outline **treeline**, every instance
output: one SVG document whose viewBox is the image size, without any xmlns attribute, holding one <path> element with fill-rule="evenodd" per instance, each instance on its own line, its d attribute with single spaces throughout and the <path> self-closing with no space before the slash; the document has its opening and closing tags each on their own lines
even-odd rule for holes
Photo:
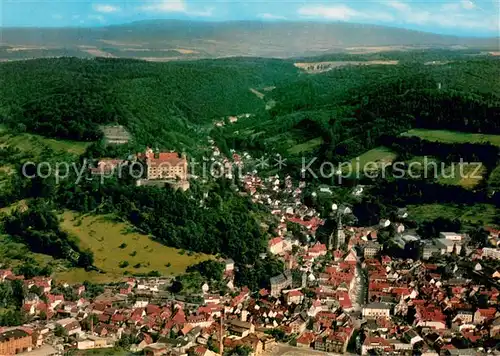
<svg viewBox="0 0 500 356">
<path fill-rule="evenodd" d="M 94 141 L 100 139 L 102 135 L 99 125 L 114 123 L 126 124 L 125 114 L 121 113 L 115 97 L 107 93 L 103 83 L 89 81 L 81 83 L 76 83 L 70 88 L 64 87 L 60 89 L 54 89 L 54 92 L 44 97 L 27 102 L 6 119 L 5 123 L 18 131 L 30 131 L 44 136 L 83 141 Z"/>
<path fill-rule="evenodd" d="M 500 153 L 500 147 L 487 143 L 449 143 L 437 142 L 425 140 L 415 136 L 396 136 L 383 135 L 380 139 L 381 145 L 389 148 L 393 151 L 398 153 L 400 160 L 408 160 L 415 156 L 431 156 L 439 159 L 445 162 L 460 162 L 461 158 L 465 162 L 481 162 L 490 170 L 494 169 L 497 165 Z"/>
<path fill-rule="evenodd" d="M 26 130 L 51 137 L 68 138 L 87 141 L 98 139 L 101 135 L 98 125 L 109 123 L 125 124 L 138 144 L 189 152 L 200 150 L 200 142 L 206 139 L 206 127 L 222 117 L 264 110 L 265 103 L 248 89 L 271 86 L 296 76 L 298 71 L 292 64 L 280 60 L 246 59 L 207 60 L 192 62 L 155 63 L 128 59 L 103 59 L 51 58 L 0 64 L 3 85 L 0 89 L 2 114 L 0 120 L 18 130 Z"/>
<path fill-rule="evenodd" d="M 169 187 L 162 188 L 150 187 L 136 187 L 134 183 L 124 185 L 125 179 L 119 181 L 107 180 L 103 185 L 96 181 L 82 181 L 77 186 L 68 181 L 66 185 L 61 185 L 56 188 L 54 198 L 59 206 L 82 212 L 113 213 L 125 218 L 144 233 L 151 234 L 159 241 L 169 246 L 210 254 L 222 254 L 242 263 L 252 263 L 257 259 L 259 254 L 266 251 L 266 236 L 259 226 L 254 216 L 258 212 L 257 207 L 248 198 L 238 195 L 233 189 L 230 182 L 225 180 L 213 182 L 206 192 L 195 182 L 191 182 L 191 188 L 186 192 L 176 191 Z"/>
<path fill-rule="evenodd" d="M 41 200 L 34 200 L 29 203 L 28 207 L 23 209 L 19 208 L 15 209 L 11 214 L 3 217 L 3 232 L 16 238 L 21 242 L 27 245 L 34 252 L 46 254 L 50 255 L 56 258 L 64 258 L 70 260 L 77 266 L 86 268 L 93 265 L 93 255 L 91 251 L 82 251 L 79 247 L 76 241 L 71 238 L 68 234 L 60 229 L 58 216 L 53 212 L 53 207 L 47 201 Z"/>
<path fill-rule="evenodd" d="M 500 98 L 497 93 L 500 89 L 498 82 L 490 79 L 500 75 L 500 71 L 495 60 L 486 59 L 459 62 L 443 66 L 428 66 L 416 63 L 394 66 L 346 67 L 318 75 L 303 76 L 296 81 L 275 89 L 265 97 L 277 103 L 268 112 L 257 116 L 253 120 L 239 123 L 225 129 L 227 147 L 265 152 L 272 149 L 293 160 L 295 155 L 313 157 L 334 162 L 343 162 L 379 145 L 386 135 L 396 136 L 414 127 L 456 130 L 474 132 L 500 132 Z M 294 145 L 306 142 L 312 138 L 322 139 L 321 146 L 303 150 L 296 154 L 292 151 Z"/>
</svg>

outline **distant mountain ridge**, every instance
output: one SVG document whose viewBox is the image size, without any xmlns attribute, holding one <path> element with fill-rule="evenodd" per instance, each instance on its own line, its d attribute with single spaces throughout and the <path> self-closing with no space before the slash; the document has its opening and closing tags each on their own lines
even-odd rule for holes
<svg viewBox="0 0 500 356">
<path fill-rule="evenodd" d="M 364 52 L 397 49 L 405 49 L 409 47 L 454 47 L 479 48 L 498 50 L 499 38 L 481 38 L 450 36 L 383 26 L 347 23 L 289 22 L 232 21 L 228 22 L 208 22 L 177 20 L 150 20 L 134 22 L 127 24 L 88 28 L 2 28 L 0 58 L 7 59 L 71 55 L 83 57 L 94 56 L 142 58 L 152 60 L 167 60 L 237 56 L 252 56 L 285 58 L 289 57 L 321 54 L 339 51 Z"/>
</svg>

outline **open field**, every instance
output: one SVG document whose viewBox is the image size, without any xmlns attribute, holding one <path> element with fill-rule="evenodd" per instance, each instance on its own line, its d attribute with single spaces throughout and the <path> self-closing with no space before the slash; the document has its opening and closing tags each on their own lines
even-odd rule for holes
<svg viewBox="0 0 500 356">
<path fill-rule="evenodd" d="M 113 221 L 112 216 L 103 216 L 85 215 L 81 216 L 74 212 L 66 211 L 62 215 L 61 227 L 79 239 L 81 247 L 90 249 L 94 252 L 95 266 L 107 273 L 93 276 L 104 280 L 108 277 L 117 279 L 123 277 L 126 271 L 131 274 L 143 274 L 153 271 L 157 271 L 164 275 L 176 275 L 184 272 L 188 266 L 210 258 L 212 256 L 201 254 L 194 254 L 189 256 L 187 252 L 182 255 L 180 250 L 165 246 L 151 239 L 147 236 L 133 231 L 131 227 L 125 223 Z M 67 281 L 81 281 L 83 277 L 88 279 L 88 273 L 75 270 L 59 275 L 59 279 Z M 129 264 L 125 267 L 120 267 L 125 261 Z"/>
<path fill-rule="evenodd" d="M 299 154 L 303 152 L 308 152 L 318 147 L 322 144 L 323 144 L 323 138 L 319 137 L 318 137 L 297 145 L 293 146 L 288 149 L 288 153 L 293 154 Z"/>
<path fill-rule="evenodd" d="M 495 219 L 500 212 L 493 205 L 487 204 L 477 204 L 473 206 L 448 204 L 424 204 L 422 205 L 409 205 L 408 208 L 409 218 L 418 222 L 426 220 L 431 220 L 440 217 L 454 219 L 459 219 L 463 225 L 477 224 L 481 222 L 486 225 L 491 226 L 496 226 Z"/>
<path fill-rule="evenodd" d="M 386 147 L 378 147 L 364 153 L 351 161 L 350 163 L 351 167 L 351 172 L 353 173 L 357 172 L 359 167 L 360 176 L 361 175 L 366 171 L 370 171 L 374 169 L 381 169 L 384 165 L 391 164 L 397 155 Z M 349 168 L 343 167 L 343 172 L 347 172 Z"/>
<path fill-rule="evenodd" d="M 497 146 L 500 146 L 500 135 L 493 135 L 461 132 L 442 130 L 412 129 L 402 135 L 409 136 L 414 136 L 430 141 L 449 143 L 490 143 Z"/>
<path fill-rule="evenodd" d="M 0 147 L 10 146 L 15 147 L 22 151 L 36 155 L 40 153 L 45 147 L 47 147 L 57 152 L 65 152 L 77 155 L 84 153 L 89 143 L 83 142 L 64 140 L 60 140 L 52 139 L 37 135 L 25 133 L 19 134 L 14 134 L 8 133 L 4 127 L 0 126 Z"/>
<path fill-rule="evenodd" d="M 452 185 L 457 185 L 461 186 L 466 189 L 472 189 L 478 185 L 482 180 L 483 176 L 486 172 L 486 168 L 482 165 L 475 164 L 459 163 L 454 162 L 444 170 L 442 178 L 437 179 L 439 183 Z"/>
</svg>

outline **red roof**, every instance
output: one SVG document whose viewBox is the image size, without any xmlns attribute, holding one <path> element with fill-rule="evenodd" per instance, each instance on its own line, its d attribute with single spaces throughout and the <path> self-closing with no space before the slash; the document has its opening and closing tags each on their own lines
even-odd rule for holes
<svg viewBox="0 0 500 356">
<path fill-rule="evenodd" d="M 284 240 L 280 237 L 275 237 L 277 238 L 274 238 L 270 240 L 269 241 L 268 246 L 271 247 L 276 245 L 282 242 Z"/>
<path fill-rule="evenodd" d="M 183 165 L 187 163 L 186 158 L 182 157 L 179 157 L 178 153 L 174 152 L 161 152 L 157 154 L 153 152 L 148 152 L 146 153 L 142 153 L 138 155 L 138 159 L 146 159 L 149 165 L 153 166 L 163 164 L 168 164 L 174 166 L 178 166 Z"/>
<path fill-rule="evenodd" d="M 306 332 L 300 336 L 296 341 L 298 344 L 309 345 L 315 340 L 315 336 L 314 333 L 310 332 Z"/>
<path fill-rule="evenodd" d="M 302 297 L 303 295 L 303 293 L 302 292 L 298 290 L 293 290 L 295 291 L 290 291 L 288 294 L 289 297 Z"/>
</svg>

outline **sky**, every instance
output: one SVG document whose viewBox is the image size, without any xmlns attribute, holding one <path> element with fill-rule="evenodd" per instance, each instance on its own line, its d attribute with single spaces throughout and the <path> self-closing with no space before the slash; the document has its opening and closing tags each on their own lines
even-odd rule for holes
<svg viewBox="0 0 500 356">
<path fill-rule="evenodd" d="M 49 27 L 79 26 L 83 27 L 121 24 L 139 20 L 156 19 L 186 19 L 208 21 L 249 20 L 272 21 L 310 21 L 366 23 L 399 27 L 423 31 L 464 36 L 500 36 L 500 0 L 331 0 L 315 1 L 277 0 L 125 0 L 0 0 L 0 25 L 6 27 L 18 26 Z"/>
</svg>

